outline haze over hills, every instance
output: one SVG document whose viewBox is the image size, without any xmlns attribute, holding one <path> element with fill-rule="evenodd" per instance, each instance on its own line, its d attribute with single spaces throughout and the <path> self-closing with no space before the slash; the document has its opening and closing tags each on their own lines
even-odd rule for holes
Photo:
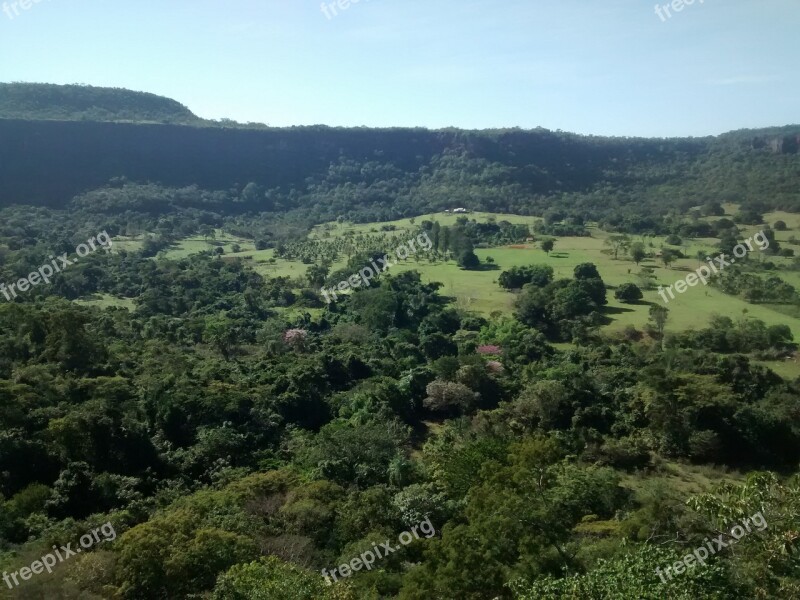
<svg viewBox="0 0 800 600">
<path fill-rule="evenodd" d="M 321 221 L 344 215 L 356 221 L 392 219 L 448 208 L 454 204 L 476 209 L 539 215 L 552 206 L 579 211 L 592 220 L 617 207 L 632 206 L 644 216 L 699 205 L 709 200 L 740 201 L 757 199 L 776 209 L 800 209 L 800 198 L 795 185 L 800 125 L 737 131 L 716 137 L 655 139 L 587 136 L 541 129 L 459 130 L 332 128 L 322 126 L 283 128 L 204 121 L 176 101 L 145 93 L 118 89 L 38 84 L 1 84 L 0 93 L 0 203 L 64 206 L 76 195 L 107 186 L 111 180 L 158 184 L 168 188 L 195 186 L 207 190 L 243 190 L 249 183 L 269 192 L 269 200 L 261 192 L 235 204 L 223 202 L 213 209 L 223 214 L 280 209 L 310 211 Z"/>
</svg>

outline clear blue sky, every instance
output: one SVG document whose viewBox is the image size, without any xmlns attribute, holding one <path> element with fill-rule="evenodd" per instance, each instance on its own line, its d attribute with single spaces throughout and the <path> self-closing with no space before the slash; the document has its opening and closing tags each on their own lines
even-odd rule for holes
<svg viewBox="0 0 800 600">
<path fill-rule="evenodd" d="M 0 11 L 0 80 L 91 84 L 147 91 L 175 98 L 202 117 L 264 122 L 276 126 L 307 124 L 484 128 L 512 126 L 560 129 L 588 134 L 664 136 L 716 134 L 733 129 L 800 123 L 800 0 L 698 0 L 662 21 L 655 11 L 655 0 L 362 0 L 328 20 L 315 0 L 44 0 L 11 19 Z"/>
</svg>

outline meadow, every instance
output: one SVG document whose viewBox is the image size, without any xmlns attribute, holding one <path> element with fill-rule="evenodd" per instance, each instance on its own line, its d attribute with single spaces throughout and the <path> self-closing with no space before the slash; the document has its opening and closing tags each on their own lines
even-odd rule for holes
<svg viewBox="0 0 800 600">
<path fill-rule="evenodd" d="M 619 333 L 629 325 L 641 329 L 647 322 L 651 303 L 665 304 L 656 290 L 645 290 L 643 300 L 636 304 L 624 304 L 614 299 L 613 290 L 625 282 L 638 283 L 637 274 L 642 267 L 652 267 L 656 285 L 669 286 L 702 264 L 697 258 L 679 259 L 667 267 L 657 259 L 647 258 L 638 267 L 622 251 L 615 259 L 605 243 L 610 234 L 590 225 L 590 237 L 557 237 L 554 251 L 547 255 L 535 242 L 491 248 L 476 248 L 476 253 L 484 264 L 490 256 L 496 268 L 472 271 L 463 270 L 453 261 L 434 260 L 428 256 L 404 261 L 391 269 L 393 274 L 416 269 L 424 281 L 443 283 L 442 292 L 458 307 L 486 316 L 512 313 L 516 295 L 503 289 L 497 283 L 498 274 L 511 267 L 532 264 L 547 264 L 553 268 L 557 277 L 571 277 L 576 264 L 594 262 L 609 289 L 608 303 L 603 312 L 608 319 L 605 331 Z M 791 328 L 796 340 L 800 340 L 800 320 L 789 307 L 750 304 L 739 298 L 727 295 L 710 286 L 698 285 L 670 300 L 667 331 L 679 331 L 706 327 L 712 315 L 724 315 L 734 318 L 746 316 L 761 319 L 768 325 L 785 324 Z M 159 254 L 160 258 L 179 259 L 195 253 L 219 247 L 224 249 L 223 259 L 240 258 L 248 261 L 257 272 L 268 277 L 303 277 L 309 266 L 298 260 L 275 259 L 274 250 L 256 250 L 254 241 L 232 236 L 218 229 L 215 239 L 205 239 L 198 236 L 185 239 Z M 433 219 L 444 225 L 453 225 L 459 215 L 437 213 L 389 222 L 361 224 L 334 222 L 316 226 L 309 235 L 310 239 L 322 240 L 361 233 L 379 233 L 384 226 L 393 226 L 393 235 L 410 236 L 420 233 L 420 222 Z M 679 248 L 687 257 L 695 257 L 699 251 L 714 257 L 717 239 L 701 239 L 685 240 Z M 532 226 L 538 219 L 533 217 L 475 211 L 467 216 L 480 222 L 493 219 Z M 777 239 L 783 244 L 800 226 L 800 216 L 788 213 L 769 213 L 765 218 L 768 224 L 782 218 L 789 227 L 789 231 L 777 232 Z M 792 360 L 767 364 L 785 377 L 800 377 L 800 362 Z M 643 242 L 649 252 L 658 251 L 664 244 L 664 237 L 630 236 L 632 240 Z M 781 276 L 794 285 L 800 285 L 800 272 L 781 272 Z M 332 266 L 332 270 L 345 268 L 347 260 L 343 255 Z M 114 243 L 122 247 L 137 244 L 135 240 Z M 756 225 L 744 228 L 750 235 L 760 230 Z M 790 260 L 770 257 L 776 263 Z"/>
</svg>

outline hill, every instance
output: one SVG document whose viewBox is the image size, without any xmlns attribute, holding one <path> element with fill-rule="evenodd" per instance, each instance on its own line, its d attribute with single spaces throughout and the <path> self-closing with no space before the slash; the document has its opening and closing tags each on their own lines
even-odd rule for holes
<svg viewBox="0 0 800 600">
<path fill-rule="evenodd" d="M 201 121 L 189 109 L 174 100 L 149 93 L 132 91 L 124 89 L 74 85 L 61 85 L 30 83 L 0 83 L 0 119 L 91 121 L 131 122 L 148 123 L 192 123 Z"/>
<path fill-rule="evenodd" d="M 630 231 L 662 230 L 657 221 L 672 211 L 684 212 L 708 202 L 761 203 L 754 209 L 800 211 L 800 194 L 795 183 L 800 175 L 800 125 L 737 131 L 716 137 L 658 139 L 587 136 L 543 129 L 457 130 L 338 128 L 319 126 L 282 128 L 202 121 L 177 102 L 148 94 L 92 87 L 7 84 L 0 89 L 0 205 L 29 204 L 65 207 L 78 195 L 100 189 L 106 211 L 136 210 L 143 202 L 109 182 L 155 183 L 166 189 L 165 198 L 186 187 L 212 193 L 201 200 L 199 192 L 182 192 L 183 203 L 227 216 L 253 212 L 296 213 L 313 224 L 343 218 L 356 222 L 388 221 L 460 206 L 473 210 L 541 216 L 552 209 L 580 222 L 595 221 Z"/>
</svg>

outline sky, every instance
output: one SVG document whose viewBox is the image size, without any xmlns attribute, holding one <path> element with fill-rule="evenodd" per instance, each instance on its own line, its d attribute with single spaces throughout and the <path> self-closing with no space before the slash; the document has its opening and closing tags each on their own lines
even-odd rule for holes
<svg viewBox="0 0 800 600">
<path fill-rule="evenodd" d="M 10 1 L 0 0 L 0 80 L 121 87 L 169 96 L 204 118 L 266 123 L 272 126 L 325 124 L 335 126 L 462 128 L 536 127 L 599 135 L 663 137 L 716 135 L 730 130 L 800 123 L 800 0 L 697 0 L 676 12 L 666 0 L 535 0 L 361 0 L 355 3 L 337 0 L 307 0 L 33 0 Z"/>
</svg>

